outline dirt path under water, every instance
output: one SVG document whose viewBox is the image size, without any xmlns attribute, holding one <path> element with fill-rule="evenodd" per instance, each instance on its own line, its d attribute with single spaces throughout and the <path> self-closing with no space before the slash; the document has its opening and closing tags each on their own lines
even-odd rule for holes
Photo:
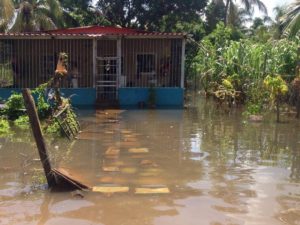
<svg viewBox="0 0 300 225">
<path fill-rule="evenodd" d="M 17 131 L 13 137 L 0 138 L 0 224 L 65 224 L 146 225 L 155 224 L 159 225 L 240 224 L 300 224 L 300 122 L 291 118 L 285 123 L 276 124 L 272 122 L 254 123 L 245 122 L 239 111 L 229 114 L 216 109 L 212 104 L 201 101 L 199 104 L 186 110 L 142 110 L 120 111 L 116 110 L 102 111 L 79 111 L 83 131 L 78 139 L 71 143 L 63 139 L 47 140 L 52 162 L 57 166 L 68 168 L 92 186 L 103 187 L 129 187 L 124 193 L 106 193 L 92 192 L 84 193 L 84 197 L 66 192 L 50 192 L 44 188 L 41 168 L 35 146 L 28 131 Z M 167 188 L 171 193 L 149 194 L 137 194 L 135 189 L 140 187 Z"/>
</svg>

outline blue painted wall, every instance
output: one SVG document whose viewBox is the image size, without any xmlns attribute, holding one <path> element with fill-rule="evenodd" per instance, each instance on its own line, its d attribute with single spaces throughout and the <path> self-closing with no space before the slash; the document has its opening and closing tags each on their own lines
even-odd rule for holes
<svg viewBox="0 0 300 225">
<path fill-rule="evenodd" d="M 183 106 L 184 94 L 184 90 L 181 88 L 154 88 L 155 92 L 156 106 L 162 108 L 182 108 Z M 136 107 L 138 107 L 139 103 L 143 102 L 143 103 L 147 104 L 149 96 L 149 88 L 120 88 L 118 93 L 119 97 L 119 101 L 121 108 Z"/>
<path fill-rule="evenodd" d="M 155 94 L 156 106 L 160 108 L 177 108 L 179 109 L 183 107 L 184 95 L 184 90 L 181 88 L 154 88 Z M 118 93 L 119 101 L 121 108 L 134 108 L 138 107 L 138 104 L 142 102 L 146 105 L 148 101 L 149 95 L 149 88 L 120 88 Z M 60 89 L 64 97 L 71 97 L 72 104 L 75 106 L 82 107 L 94 106 L 96 101 L 96 88 L 75 88 L 77 89 L 70 88 Z M 5 100 L 11 95 L 13 91 L 18 92 L 22 91 L 19 89 L 12 89 L 0 88 L 0 97 Z"/>
<path fill-rule="evenodd" d="M 65 97 L 69 97 L 71 96 L 72 105 L 80 107 L 91 106 L 95 105 L 96 99 L 96 90 L 93 88 L 75 88 L 77 89 L 69 88 L 64 88 L 60 90 L 64 98 Z M 10 95 L 14 92 L 21 92 L 21 89 L 16 89 L 0 88 L 0 98 L 4 99 L 4 100 L 8 99 Z"/>
<path fill-rule="evenodd" d="M 62 88 L 61 91 L 63 97 L 68 97 L 72 96 L 71 99 L 72 105 L 77 106 L 94 106 L 96 101 L 96 89 L 94 88 L 74 88 L 76 89 L 70 88 Z"/>
<path fill-rule="evenodd" d="M 0 97 L 2 100 L 6 100 L 10 97 L 13 92 L 19 92 L 17 93 L 21 92 L 21 90 L 17 88 L 0 88 Z"/>
</svg>

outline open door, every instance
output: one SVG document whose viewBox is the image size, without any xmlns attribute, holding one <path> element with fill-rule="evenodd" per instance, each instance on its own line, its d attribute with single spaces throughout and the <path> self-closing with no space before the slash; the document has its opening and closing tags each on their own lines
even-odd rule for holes
<svg viewBox="0 0 300 225">
<path fill-rule="evenodd" d="M 117 100 L 118 77 L 117 70 L 117 69 L 119 61 L 117 57 L 98 57 L 97 62 L 96 91 L 97 89 L 97 100 L 100 101 L 108 101 L 113 100 L 111 101 Z"/>
</svg>

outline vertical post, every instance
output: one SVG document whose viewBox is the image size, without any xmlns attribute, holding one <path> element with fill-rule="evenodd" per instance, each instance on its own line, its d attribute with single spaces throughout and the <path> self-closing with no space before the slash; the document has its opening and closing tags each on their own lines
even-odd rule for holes
<svg viewBox="0 0 300 225">
<path fill-rule="evenodd" d="M 298 118 L 299 120 L 300 114 L 300 77 L 299 79 L 300 71 L 300 47 L 298 47 L 297 56 L 297 65 L 295 71 L 295 77 L 293 81 L 293 88 L 296 92 L 296 118 Z"/>
<path fill-rule="evenodd" d="M 92 56 L 93 58 L 93 87 L 96 88 L 96 83 L 97 67 L 97 40 L 95 37 L 93 40 L 93 48 L 92 46 L 93 50 L 92 48 L 93 56 Z"/>
<path fill-rule="evenodd" d="M 276 119 L 277 117 L 276 122 L 279 123 L 280 121 L 280 96 L 278 95 L 276 95 L 275 99 L 276 97 Z"/>
<path fill-rule="evenodd" d="M 182 45 L 181 60 L 181 88 L 184 88 L 185 72 L 185 48 L 186 42 L 185 37 L 182 41 Z"/>
<path fill-rule="evenodd" d="M 25 105 L 33 133 L 35 139 L 39 154 L 45 174 L 49 187 L 53 187 L 56 184 L 54 175 L 51 171 L 51 166 L 48 155 L 44 138 L 43 137 L 37 112 L 33 98 L 29 89 L 27 88 L 22 91 Z"/>
<path fill-rule="evenodd" d="M 121 42 L 121 38 L 118 38 L 117 41 L 117 87 L 119 88 L 121 85 L 121 71 L 122 57 Z"/>
</svg>

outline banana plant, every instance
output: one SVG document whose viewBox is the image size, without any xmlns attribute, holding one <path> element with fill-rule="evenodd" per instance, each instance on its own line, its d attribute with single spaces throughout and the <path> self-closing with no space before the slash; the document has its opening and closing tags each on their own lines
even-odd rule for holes
<svg viewBox="0 0 300 225">
<path fill-rule="evenodd" d="M 296 76 L 291 85 L 293 96 L 294 94 L 295 99 L 296 111 L 297 111 L 296 116 L 296 118 L 299 118 L 300 116 L 300 76 Z"/>
<path fill-rule="evenodd" d="M 286 83 L 279 74 L 274 76 L 268 75 L 264 80 L 264 84 L 267 90 L 269 91 L 270 95 L 270 99 L 273 106 L 276 105 L 277 122 L 280 122 L 280 101 L 281 97 L 285 95 L 288 91 L 288 87 Z"/>
</svg>

